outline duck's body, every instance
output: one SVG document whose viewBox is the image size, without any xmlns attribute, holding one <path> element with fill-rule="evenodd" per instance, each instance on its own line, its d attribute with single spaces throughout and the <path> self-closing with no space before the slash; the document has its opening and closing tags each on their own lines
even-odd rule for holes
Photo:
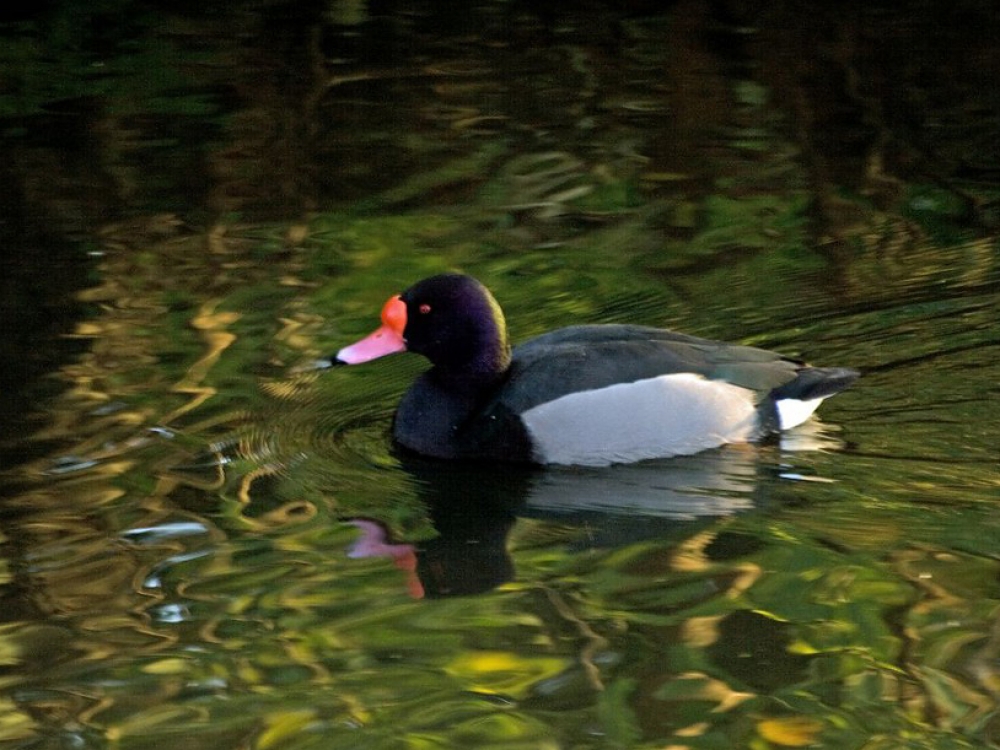
<svg viewBox="0 0 1000 750">
<path fill-rule="evenodd" d="M 484 286 L 467 276 L 445 275 L 423 280 L 386 304 L 380 330 L 336 355 L 339 361 L 352 365 L 397 351 L 415 351 L 428 357 L 435 366 L 420 376 L 400 401 L 393 425 L 396 442 L 420 454 L 448 459 L 479 458 L 541 463 L 600 465 L 691 453 L 728 443 L 754 440 L 804 422 L 824 398 L 846 388 L 859 374 L 846 368 L 815 368 L 762 349 L 723 343 L 650 327 L 630 325 L 571 326 L 539 336 L 509 351 L 502 312 Z"/>
</svg>

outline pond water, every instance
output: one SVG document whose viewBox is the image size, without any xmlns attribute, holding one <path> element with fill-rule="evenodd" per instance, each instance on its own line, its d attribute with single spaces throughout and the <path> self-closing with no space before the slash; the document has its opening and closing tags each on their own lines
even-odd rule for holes
<svg viewBox="0 0 1000 750">
<path fill-rule="evenodd" d="M 4 219 L 4 407 L 0 515 L 0 742 L 8 748 L 788 748 L 975 748 L 1000 746 L 1000 287 L 997 15 L 990 4 L 838 4 L 836 13 L 783 2 L 752 10 L 735 3 L 436 3 L 344 2 L 323 4 L 247 3 L 167 6 L 51 4 L 44 12 L 3 21 Z M 782 441 L 626 466 L 582 469 L 440 464 L 399 454 L 388 437 L 395 402 L 424 363 L 411 355 L 321 372 L 310 364 L 373 329 L 383 300 L 421 277 L 455 269 L 481 277 L 503 305 L 515 342 L 568 323 L 627 322 L 669 327 L 862 370 L 863 378 Z"/>
</svg>

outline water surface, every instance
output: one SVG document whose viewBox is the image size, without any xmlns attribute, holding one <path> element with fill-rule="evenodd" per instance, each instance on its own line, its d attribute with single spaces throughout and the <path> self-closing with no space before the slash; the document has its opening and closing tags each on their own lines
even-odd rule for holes
<svg viewBox="0 0 1000 750">
<path fill-rule="evenodd" d="M 5 312 L 11 400 L 3 440 L 0 738 L 11 748 L 782 748 L 953 748 L 997 746 L 1000 496 L 997 190 L 994 15 L 973 2 L 951 23 L 920 5 L 906 10 L 865 5 L 811 15 L 781 3 L 755 14 L 691 2 L 548 10 L 488 1 L 461 13 L 431 4 L 333 4 L 321 11 L 281 4 L 157 11 L 40 16 L 3 25 L 7 59 L 20 65 L 4 93 L 4 139 L 12 155 L 5 238 L 15 250 Z M 863 379 L 783 441 L 604 469 L 447 466 L 398 454 L 388 438 L 393 405 L 423 363 L 410 355 L 319 373 L 308 364 L 371 330 L 384 299 L 422 276 L 456 268 L 484 279 L 504 307 L 515 342 L 568 323 L 627 322 L 670 327 L 863 370 Z"/>
</svg>

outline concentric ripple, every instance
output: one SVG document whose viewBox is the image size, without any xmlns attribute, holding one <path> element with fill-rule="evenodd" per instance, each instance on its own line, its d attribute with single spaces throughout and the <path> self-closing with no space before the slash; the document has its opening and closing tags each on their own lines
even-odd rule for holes
<svg viewBox="0 0 1000 750">
<path fill-rule="evenodd" d="M 272 508 L 275 497 L 287 502 L 331 502 L 357 513 L 356 503 L 365 509 L 379 503 L 401 479 L 391 452 L 390 425 L 393 405 L 398 398 L 392 387 L 391 373 L 348 373 L 338 370 L 326 373 L 297 375 L 287 380 L 266 382 L 262 389 L 269 399 L 220 453 L 232 480 L 238 479 L 241 485 L 240 499 L 247 504 L 263 501 L 262 492 L 273 499 L 265 504 Z"/>
</svg>

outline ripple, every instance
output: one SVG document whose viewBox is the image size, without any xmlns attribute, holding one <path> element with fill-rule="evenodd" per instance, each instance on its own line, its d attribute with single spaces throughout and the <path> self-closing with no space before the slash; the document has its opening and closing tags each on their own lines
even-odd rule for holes
<svg viewBox="0 0 1000 750">
<path fill-rule="evenodd" d="M 392 495 L 401 472 L 396 472 L 397 462 L 391 453 L 390 418 L 398 396 L 394 391 L 397 373 L 349 372 L 339 367 L 324 374 L 304 373 L 262 384 L 261 391 L 266 398 L 262 406 L 242 415 L 238 426 L 189 463 L 171 471 L 176 476 L 197 483 L 198 477 L 227 486 L 243 506 L 242 515 L 269 526 L 308 521 L 318 513 L 316 503 L 353 506 L 381 502 Z"/>
<path fill-rule="evenodd" d="M 242 457 L 255 457 L 259 460 L 266 458 L 283 457 L 288 466 L 297 466 L 305 456 L 326 456 L 332 464 L 366 467 L 384 466 L 388 456 L 388 426 L 391 410 L 364 405 L 352 407 L 330 402 L 319 392 L 313 392 L 281 411 L 280 419 L 267 421 L 257 426 L 255 432 L 241 442 Z"/>
</svg>

